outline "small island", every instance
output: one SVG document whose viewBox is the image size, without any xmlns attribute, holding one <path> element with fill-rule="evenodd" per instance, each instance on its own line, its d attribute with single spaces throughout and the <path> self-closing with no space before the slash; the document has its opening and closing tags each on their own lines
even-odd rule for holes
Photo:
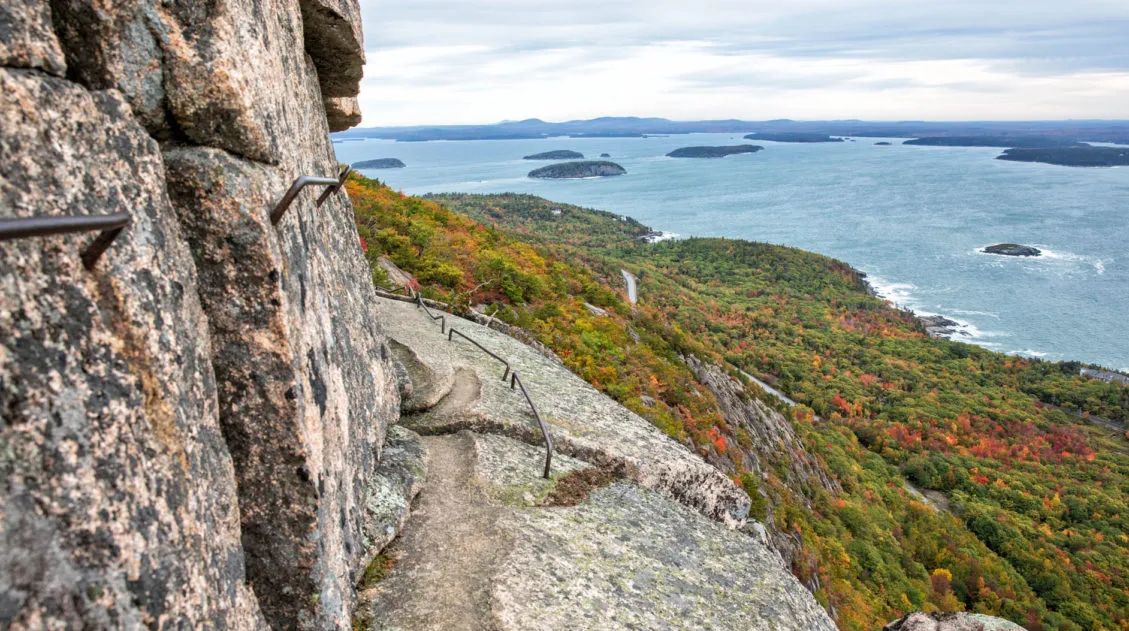
<svg viewBox="0 0 1129 631">
<path fill-rule="evenodd" d="M 603 153 L 599 156 L 602 158 L 609 158 L 611 157 L 609 153 Z"/>
<path fill-rule="evenodd" d="M 575 151 L 567 150 L 556 150 L 525 156 L 522 158 L 525 160 L 580 160 L 584 159 L 584 155 Z"/>
<path fill-rule="evenodd" d="M 893 144 L 891 143 L 886 141 L 875 142 L 875 146 L 890 146 Z"/>
<path fill-rule="evenodd" d="M 990 246 L 983 249 L 984 253 L 1008 256 L 1025 257 L 1036 257 L 1041 255 L 1041 251 L 1036 248 L 1028 246 L 1011 243 L 1003 243 Z"/>
<path fill-rule="evenodd" d="M 1069 147 L 1090 146 L 1072 139 L 1052 136 L 950 136 L 948 137 L 925 137 L 908 140 L 903 142 L 904 145 L 951 147 L 1022 147 L 1026 148 L 1043 147 Z"/>
<path fill-rule="evenodd" d="M 730 155 L 753 153 L 763 150 L 763 147 L 755 145 L 739 145 L 735 146 L 697 146 L 680 148 L 665 155 L 674 158 L 723 158 Z"/>
<path fill-rule="evenodd" d="M 570 162 L 556 164 L 540 168 L 530 172 L 527 177 L 539 179 L 576 179 L 615 176 L 626 174 L 626 170 L 621 166 L 612 162 L 604 161 L 584 161 L 580 162 Z"/>
<path fill-rule="evenodd" d="M 393 158 L 384 158 L 380 159 L 367 160 L 353 163 L 351 166 L 355 169 L 381 169 L 404 168 L 406 165 L 401 160 Z"/>
<path fill-rule="evenodd" d="M 744 136 L 745 140 L 753 140 L 768 141 L 788 143 L 821 143 L 844 142 L 843 138 L 835 137 L 823 134 L 815 133 L 793 132 L 781 132 L 777 133 L 755 133 Z"/>
<path fill-rule="evenodd" d="M 1021 162 L 1037 162 L 1061 166 L 1082 167 L 1106 167 L 1129 166 L 1129 147 L 1104 147 L 1085 146 L 1079 147 L 1044 148 L 1016 148 L 1008 149 L 996 159 Z"/>
</svg>

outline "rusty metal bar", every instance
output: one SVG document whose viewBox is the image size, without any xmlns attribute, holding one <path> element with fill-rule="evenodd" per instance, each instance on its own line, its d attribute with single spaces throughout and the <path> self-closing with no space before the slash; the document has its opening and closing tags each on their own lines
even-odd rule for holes
<svg viewBox="0 0 1129 631">
<path fill-rule="evenodd" d="M 351 166 L 345 165 L 340 167 L 338 181 L 337 185 L 327 188 L 319 197 L 316 205 L 320 208 L 325 201 L 333 194 L 340 190 L 353 170 Z"/>
<path fill-rule="evenodd" d="M 126 211 L 103 215 L 33 217 L 0 220 L 0 241 L 24 238 L 94 231 L 100 231 L 99 235 L 81 252 L 80 257 L 86 270 L 92 270 L 100 257 L 106 251 L 116 238 L 131 222 L 131 216 Z"/>
<path fill-rule="evenodd" d="M 272 225 L 277 225 L 296 197 L 307 186 L 313 185 L 324 186 L 340 186 L 340 181 L 336 178 L 332 178 L 309 176 L 304 175 L 297 177 L 293 183 L 276 206 L 271 213 L 270 217 Z"/>
<path fill-rule="evenodd" d="M 511 370 L 510 364 L 506 360 L 489 350 L 473 339 L 452 327 L 448 332 L 448 340 L 453 342 L 453 335 L 457 334 L 464 339 L 470 342 L 488 355 L 502 363 L 505 367 L 505 372 L 502 377 L 503 383 L 510 376 Z"/>
<path fill-rule="evenodd" d="M 543 476 L 546 480 L 550 478 L 553 449 L 552 440 L 545 423 L 542 418 L 520 379 L 516 371 L 512 375 L 510 383 L 511 391 L 515 385 L 519 387 L 527 402 L 532 410 L 544 437 L 546 445 L 546 456 Z"/>
<path fill-rule="evenodd" d="M 399 286 L 392 288 L 387 288 L 377 285 L 376 288 L 387 293 L 391 294 L 395 294 L 402 291 L 407 296 L 411 297 L 411 293 L 409 289 L 405 286 Z"/>
<path fill-rule="evenodd" d="M 415 296 L 418 307 L 422 308 L 429 317 L 433 320 L 439 320 L 441 325 L 441 333 L 446 333 L 445 320 L 445 316 L 433 314 L 430 310 L 424 303 L 421 294 L 415 291 Z"/>
</svg>

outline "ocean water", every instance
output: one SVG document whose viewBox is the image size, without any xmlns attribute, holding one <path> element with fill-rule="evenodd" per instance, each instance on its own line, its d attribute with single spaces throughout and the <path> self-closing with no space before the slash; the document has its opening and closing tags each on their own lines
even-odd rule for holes
<svg viewBox="0 0 1129 631">
<path fill-rule="evenodd" d="M 1053 360 L 1076 359 L 1116 369 L 1129 369 L 1129 168 L 1084 169 L 994 160 L 997 149 L 901 146 L 898 139 L 859 138 L 854 142 L 815 144 L 760 143 L 765 151 L 715 160 L 671 159 L 664 154 L 682 146 L 744 144 L 739 134 L 696 134 L 648 138 L 406 142 L 371 140 L 335 143 L 340 162 L 395 156 L 408 164 L 405 169 L 361 171 L 407 193 L 450 192 L 520 192 L 631 216 L 653 228 L 683 236 L 725 236 L 788 245 L 829 255 L 867 273 L 876 289 L 889 300 L 920 314 L 942 314 L 962 324 L 954 338 L 1003 352 Z M 521 156 L 554 149 L 573 149 L 594 160 L 604 152 L 628 170 L 627 176 L 584 180 L 531 180 L 525 173 L 544 164 L 521 160 Z M 980 253 L 980 248 L 1002 241 L 1034 245 L 1045 252 L 1040 258 L 1013 258 Z M 875 146 L 878 140 L 890 140 L 894 146 Z"/>
</svg>

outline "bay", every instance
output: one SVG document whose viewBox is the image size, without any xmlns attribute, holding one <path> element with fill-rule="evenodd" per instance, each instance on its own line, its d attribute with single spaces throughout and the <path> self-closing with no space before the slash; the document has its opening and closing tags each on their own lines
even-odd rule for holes
<svg viewBox="0 0 1129 631">
<path fill-rule="evenodd" d="M 1129 343 L 1125 324 L 1129 314 L 1129 226 L 1129 168 L 1085 169 L 995 160 L 998 149 L 902 146 L 899 139 L 858 138 L 855 142 L 812 144 L 757 142 L 765 151 L 719 159 L 673 159 L 664 155 L 681 146 L 746 144 L 739 134 L 693 134 L 666 137 L 407 142 L 368 139 L 334 144 L 341 162 L 390 157 L 405 161 L 405 169 L 361 171 L 407 193 L 454 192 L 485 193 L 518 192 L 631 216 L 656 229 L 688 236 L 739 238 L 798 247 L 840 259 L 869 275 L 872 284 L 885 297 L 920 314 L 942 314 L 962 324 L 954 338 L 1003 352 L 1055 360 L 1079 360 L 1122 370 L 1129 368 Z M 522 160 L 522 156 L 555 149 L 571 149 L 597 160 L 602 152 L 629 171 L 625 176 L 587 180 L 532 180 L 525 174 L 547 163 Z M 980 253 L 981 247 L 1000 242 L 1030 244 L 1045 251 L 1040 258 L 1014 258 Z M 875 146 L 882 139 L 894 145 Z"/>
</svg>

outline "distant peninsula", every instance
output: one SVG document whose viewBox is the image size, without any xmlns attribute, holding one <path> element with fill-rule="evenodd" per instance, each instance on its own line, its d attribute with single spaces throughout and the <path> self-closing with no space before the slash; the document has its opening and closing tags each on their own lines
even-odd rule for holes
<svg viewBox="0 0 1129 631">
<path fill-rule="evenodd" d="M 631 138 L 690 133 L 762 134 L 752 139 L 770 140 L 768 134 L 798 134 L 818 137 L 825 142 L 837 142 L 833 137 L 868 138 L 874 139 L 973 136 L 1003 136 L 1012 140 L 1024 136 L 1049 136 L 1084 140 L 1094 142 L 1129 143 L 1129 121 L 1018 121 L 928 122 L 924 121 L 870 122 L 858 120 L 816 121 L 773 120 L 769 121 L 719 120 L 677 121 L 661 118 L 617 117 L 601 117 L 592 119 L 555 122 L 532 119 L 484 125 L 433 125 L 356 128 L 334 134 L 334 141 L 349 138 L 381 138 L 402 141 L 520 139 L 545 139 L 569 136 L 576 138 Z M 1001 145 L 1005 148 L 1022 146 L 1014 143 Z M 781 142 L 795 142 L 781 138 Z"/>
<path fill-rule="evenodd" d="M 1104 147 L 1083 146 L 1079 147 L 1043 148 L 1016 148 L 1008 149 L 997 159 L 1022 162 L 1038 162 L 1062 166 L 1083 167 L 1104 167 L 1129 166 L 1129 147 Z"/>
<path fill-rule="evenodd" d="M 843 138 L 835 137 L 818 133 L 794 132 L 779 132 L 773 133 L 759 132 L 744 136 L 744 139 L 751 140 L 770 141 L 788 143 L 817 143 L 844 142 Z"/>
<path fill-rule="evenodd" d="M 530 172 L 527 177 L 541 179 L 573 179 L 599 177 L 616 176 L 626 174 L 626 170 L 620 165 L 607 161 L 583 161 L 556 164 L 540 168 Z"/>
<path fill-rule="evenodd" d="M 1003 243 L 986 247 L 983 251 L 985 253 L 1008 256 L 1027 257 L 1036 257 L 1041 255 L 1041 251 L 1034 247 L 1009 243 Z"/>
<path fill-rule="evenodd" d="M 1055 136 L 1028 136 L 987 135 L 983 136 L 959 136 L 925 137 L 908 140 L 902 143 L 906 145 L 929 146 L 958 147 L 998 147 L 1002 148 L 1015 147 L 1023 148 L 1089 146 L 1073 139 Z"/>
<path fill-rule="evenodd" d="M 730 155 L 749 153 L 755 153 L 764 149 L 763 147 L 755 145 L 738 145 L 736 146 L 694 146 L 677 149 L 667 154 L 668 157 L 679 158 L 723 158 Z"/>
<path fill-rule="evenodd" d="M 356 162 L 351 165 L 354 169 L 381 169 L 404 168 L 406 165 L 401 160 L 393 158 L 384 158 L 380 159 L 375 159 Z"/>
<path fill-rule="evenodd" d="M 524 160 L 584 160 L 584 155 L 578 152 L 569 150 L 556 150 L 529 155 L 523 157 Z"/>
</svg>

